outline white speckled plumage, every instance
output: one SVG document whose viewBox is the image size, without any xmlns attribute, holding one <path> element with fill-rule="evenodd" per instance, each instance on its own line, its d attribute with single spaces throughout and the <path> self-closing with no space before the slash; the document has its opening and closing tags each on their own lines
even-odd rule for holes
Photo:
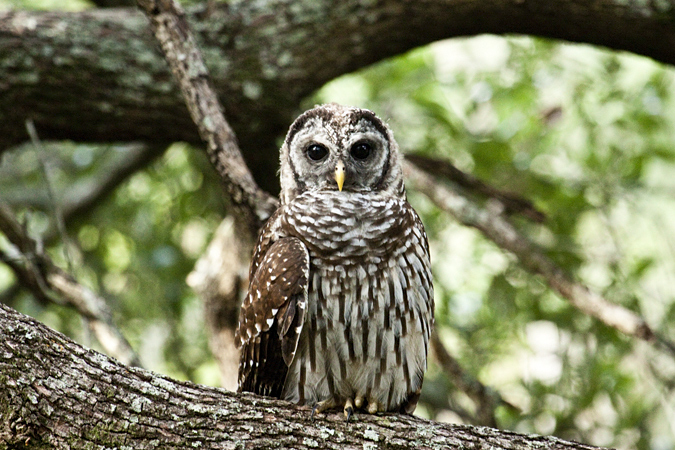
<svg viewBox="0 0 675 450">
<path fill-rule="evenodd" d="M 236 340 L 242 348 L 242 362 L 240 366 L 240 389 L 278 397 L 323 409 L 331 407 L 363 407 L 369 412 L 400 410 L 412 412 L 418 399 L 426 366 L 429 338 L 433 324 L 433 291 L 426 234 L 419 218 L 405 198 L 397 145 L 388 127 L 369 111 L 331 104 L 318 107 L 303 114 L 292 125 L 281 151 L 281 205 L 261 232 L 251 265 L 249 293 L 243 304 Z M 344 189 L 338 190 L 334 173 L 338 161 L 342 161 L 346 174 Z M 320 145 L 322 158 L 317 160 L 307 155 L 311 145 Z M 369 147 L 360 154 L 353 149 L 364 143 Z"/>
</svg>

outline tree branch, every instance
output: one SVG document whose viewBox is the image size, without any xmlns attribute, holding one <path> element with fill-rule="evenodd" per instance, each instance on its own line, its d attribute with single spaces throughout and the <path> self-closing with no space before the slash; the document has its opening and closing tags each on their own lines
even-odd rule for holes
<svg viewBox="0 0 675 450">
<path fill-rule="evenodd" d="M 211 2 L 190 9 L 188 15 L 212 73 L 215 90 L 220 94 L 250 166 L 262 188 L 275 193 L 277 160 L 275 139 L 282 134 L 296 114 L 300 100 L 333 78 L 439 39 L 488 33 L 520 33 L 586 43 L 635 52 L 669 64 L 675 63 L 675 21 L 667 2 L 632 2 L 605 0 L 583 3 L 568 0 L 528 1 L 489 0 L 477 2 L 458 0 L 432 0 L 421 2 L 390 0 L 364 3 L 358 0 L 299 2 L 295 0 L 270 0 L 254 2 Z M 141 141 L 164 143 L 179 141 L 199 142 L 199 138 L 142 15 L 131 7 L 71 12 L 0 11 L 0 152 L 27 139 L 22 124 L 32 117 L 43 140 L 66 139 L 94 142 Z"/>
<path fill-rule="evenodd" d="M 17 249 L 14 255 L 0 250 L 0 260 L 5 263 L 13 270 L 23 286 L 28 288 L 40 299 L 52 301 L 51 292 L 56 293 L 67 304 L 73 307 L 84 317 L 89 321 L 89 325 L 106 352 L 125 363 L 138 366 L 140 362 L 138 357 L 117 327 L 113 324 L 112 315 L 105 300 L 89 289 L 77 282 L 75 278 L 55 265 L 50 258 L 40 252 L 35 241 L 28 237 L 7 206 L 0 202 L 0 230 Z"/>
<path fill-rule="evenodd" d="M 278 206 L 278 201 L 258 187 L 243 158 L 233 131 L 223 114 L 222 108 L 210 82 L 209 74 L 181 7 L 174 0 L 138 0 L 138 4 L 146 14 L 173 74 L 179 85 L 192 119 L 198 127 L 201 138 L 206 142 L 209 159 L 219 174 L 235 211 L 229 217 L 234 220 L 235 226 L 223 223 L 205 255 L 188 278 L 188 282 L 201 296 L 205 305 L 210 346 L 219 363 L 223 385 L 235 390 L 239 351 L 234 346 L 234 335 L 240 302 L 241 278 L 242 270 L 252 243 L 260 228 Z M 247 232 L 247 238 L 235 230 Z"/>
<path fill-rule="evenodd" d="M 239 212 L 233 216 L 246 224 L 252 238 L 256 235 L 259 229 L 276 208 L 278 201 L 258 187 L 241 154 L 234 132 L 225 118 L 215 92 L 211 86 L 209 73 L 186 19 L 184 12 L 177 2 L 170 0 L 138 0 L 139 5 L 150 21 L 153 32 L 159 43 L 174 76 L 178 83 L 193 121 L 198 127 L 201 138 L 207 145 L 207 152 L 212 163 L 221 177 L 231 202 Z"/>
<path fill-rule="evenodd" d="M 502 216 L 480 208 L 437 181 L 430 175 L 408 162 L 403 162 L 404 173 L 418 191 L 425 195 L 440 208 L 453 216 L 462 224 L 476 228 L 501 248 L 513 253 L 525 269 L 535 274 L 541 275 L 549 286 L 578 309 L 625 334 L 650 342 L 659 344 L 675 357 L 675 345 L 664 337 L 656 335 L 642 317 L 619 305 L 610 302 L 598 294 L 589 290 L 586 286 L 573 281 L 553 262 L 523 236 Z"/>
<path fill-rule="evenodd" d="M 346 422 L 341 414 L 333 413 L 311 420 L 309 411 L 286 402 L 248 394 L 236 395 L 223 390 L 170 379 L 139 368 L 131 368 L 94 351 L 88 350 L 42 324 L 0 304 L 0 399 L 0 440 L 6 447 L 71 449 L 98 448 L 192 448 L 214 449 L 235 448 L 259 449 L 276 448 L 373 449 L 377 448 L 418 449 L 445 448 L 482 449 L 542 448 L 564 450 L 590 450 L 594 447 L 553 438 L 522 434 L 482 427 L 441 424 L 411 416 L 392 414 L 371 415 L 358 414 L 353 422 Z"/>
<path fill-rule="evenodd" d="M 505 214 L 510 215 L 516 213 L 520 214 L 531 220 L 539 223 L 543 222 L 546 218 L 545 214 L 537 209 L 530 201 L 515 194 L 502 191 L 483 182 L 470 174 L 460 170 L 447 160 L 438 158 L 434 158 L 416 154 L 406 154 L 405 158 L 421 169 L 433 175 L 442 177 L 466 189 L 470 192 L 479 194 L 485 197 L 493 199 L 501 203 Z"/>
</svg>

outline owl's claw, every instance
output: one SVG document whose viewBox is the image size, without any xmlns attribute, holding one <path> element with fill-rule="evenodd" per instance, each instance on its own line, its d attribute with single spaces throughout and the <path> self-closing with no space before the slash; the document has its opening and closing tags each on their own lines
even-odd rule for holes
<svg viewBox="0 0 675 450">
<path fill-rule="evenodd" d="M 354 406 L 358 409 L 362 408 L 362 407 L 364 403 L 364 396 L 360 395 L 357 395 L 354 400 Z"/>
<path fill-rule="evenodd" d="M 310 418 L 313 422 L 316 413 L 320 414 L 329 409 L 333 408 L 338 405 L 333 398 L 316 403 L 312 408 L 312 412 Z"/>
<path fill-rule="evenodd" d="M 353 401 L 350 397 L 345 403 L 343 411 L 346 417 L 346 421 L 349 422 L 350 419 L 354 412 L 354 403 Z"/>
</svg>

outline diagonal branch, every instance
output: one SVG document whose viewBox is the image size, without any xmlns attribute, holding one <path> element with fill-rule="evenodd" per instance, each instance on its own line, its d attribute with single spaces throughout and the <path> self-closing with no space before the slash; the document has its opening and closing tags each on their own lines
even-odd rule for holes
<svg viewBox="0 0 675 450">
<path fill-rule="evenodd" d="M 664 337 L 656 334 L 649 326 L 642 317 L 620 305 L 614 304 L 585 286 L 570 279 L 566 273 L 523 236 L 502 216 L 481 208 L 435 180 L 432 176 L 408 162 L 404 162 L 404 173 L 418 191 L 425 195 L 440 208 L 453 216 L 462 224 L 476 228 L 501 248 L 509 251 L 517 257 L 524 268 L 531 272 L 542 276 L 549 286 L 579 310 L 624 333 L 659 345 L 675 357 L 675 345 Z"/>
<path fill-rule="evenodd" d="M 112 163 L 105 166 L 103 171 L 98 173 L 90 179 L 70 187 L 68 191 L 69 195 L 63 200 L 63 216 L 66 224 L 83 216 L 111 195 L 119 185 L 123 183 L 140 170 L 148 166 L 164 153 L 167 147 L 163 145 L 154 145 L 150 143 L 143 143 L 132 147 L 120 158 Z"/>
<path fill-rule="evenodd" d="M 254 180 L 243 158 L 233 131 L 224 116 L 216 94 L 211 85 L 209 74 L 198 46 L 186 20 L 185 13 L 174 0 L 138 0 L 139 5 L 149 18 L 153 32 L 159 43 L 175 79 L 179 86 L 193 121 L 198 127 L 200 136 L 207 145 L 207 152 L 212 163 L 220 175 L 231 202 L 238 211 L 237 216 L 241 226 L 245 224 L 252 236 L 256 235 L 259 228 L 275 209 L 277 205 L 276 199 L 260 189 Z"/>
<path fill-rule="evenodd" d="M 39 298 L 52 301 L 52 293 L 56 293 L 65 303 L 73 307 L 83 316 L 89 320 L 89 324 L 96 337 L 107 353 L 124 363 L 139 366 L 141 361 L 112 320 L 112 315 L 105 300 L 88 288 L 77 282 L 73 276 L 56 266 L 51 259 L 39 251 L 36 242 L 26 235 L 21 225 L 17 222 L 10 209 L 4 204 L 0 202 L 0 229 L 17 250 L 11 254 L 0 250 L 0 260 L 5 263 L 12 269 L 23 286 L 27 287 Z"/>
<path fill-rule="evenodd" d="M 470 174 L 462 171 L 445 159 L 434 158 L 416 154 L 407 154 L 406 159 L 421 169 L 433 175 L 443 177 L 462 187 L 486 197 L 499 201 L 504 209 L 505 214 L 510 215 L 516 213 L 523 215 L 531 220 L 539 223 L 543 222 L 546 218 L 545 214 L 537 209 L 530 201 L 515 194 L 500 190 L 483 182 Z"/>
</svg>

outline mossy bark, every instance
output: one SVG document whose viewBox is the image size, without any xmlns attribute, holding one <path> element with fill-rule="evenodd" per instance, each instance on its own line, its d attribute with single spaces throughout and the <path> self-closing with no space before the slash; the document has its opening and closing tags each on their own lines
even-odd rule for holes
<svg viewBox="0 0 675 450">
<path fill-rule="evenodd" d="M 85 449 L 110 448 L 124 449 L 171 448 L 246 449 L 266 448 L 379 449 L 483 449 L 593 449 L 588 446 L 549 437 L 525 435 L 483 427 L 460 426 L 437 423 L 410 416 L 393 414 L 377 415 L 359 414 L 349 423 L 341 414 L 322 415 L 312 420 L 310 411 L 285 402 L 247 394 L 235 394 L 219 389 L 174 380 L 142 369 L 127 367 L 104 355 L 84 348 L 42 324 L 5 306 L 0 307 L 0 449 L 18 448 Z"/>
<path fill-rule="evenodd" d="M 487 33 L 520 33 L 593 44 L 642 54 L 670 64 L 675 63 L 675 13 L 662 2 L 628 2 L 617 0 L 582 2 L 567 0 L 529 1 L 501 1 L 432 0 L 420 2 L 389 0 L 379 2 L 310 0 L 270 0 L 259 2 L 207 2 L 188 11 L 190 22 L 197 35 L 214 84 L 256 179 L 265 190 L 276 192 L 277 140 L 299 109 L 301 100 L 326 82 L 338 76 L 439 39 Z M 180 141 L 199 142 L 198 135 L 142 14 L 134 8 L 110 8 L 77 12 L 0 11 L 0 152 L 25 140 L 25 120 L 32 117 L 42 139 L 66 139 L 91 142 L 132 141 L 169 142 Z"/>
</svg>

